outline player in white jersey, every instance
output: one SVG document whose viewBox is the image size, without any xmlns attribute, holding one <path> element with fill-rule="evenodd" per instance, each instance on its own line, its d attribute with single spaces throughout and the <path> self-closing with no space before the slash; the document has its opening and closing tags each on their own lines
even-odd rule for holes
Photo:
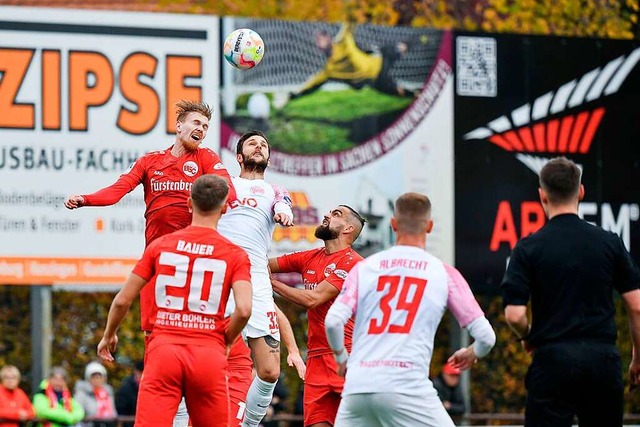
<svg viewBox="0 0 640 427">
<path fill-rule="evenodd" d="M 454 427 L 453 422 L 440 401 L 428 375 L 436 330 L 446 309 L 450 310 L 461 326 L 467 328 L 475 341 L 471 346 L 456 351 L 449 359 L 455 367 L 464 370 L 468 369 L 481 357 L 485 356 L 495 344 L 495 333 L 475 299 L 467 283 L 457 270 L 425 251 L 426 237 L 433 225 L 430 216 L 431 203 L 424 194 L 406 193 L 397 199 L 391 225 L 396 235 L 396 246 L 369 257 L 359 263 L 350 271 L 340 294 L 326 316 L 325 323 L 328 340 L 339 365 L 339 373 L 347 375 L 335 427 L 365 426 L 370 427 L 412 427 L 417 426 Z M 350 356 L 344 347 L 344 324 L 355 314 L 352 351 Z"/>
<path fill-rule="evenodd" d="M 222 235 L 241 247 L 248 253 L 251 263 L 251 270 L 253 301 L 252 315 L 243 333 L 250 348 L 256 374 L 247 393 L 245 414 L 242 425 L 248 427 L 256 427 L 267 412 L 280 371 L 280 334 L 268 267 L 268 260 L 267 256 L 276 223 L 285 226 L 293 226 L 293 217 L 291 201 L 286 190 L 268 183 L 264 181 L 264 173 L 269 161 L 270 149 L 266 136 L 258 131 L 251 131 L 242 135 L 237 146 L 237 157 L 241 170 L 239 177 L 232 179 L 238 198 L 227 206 L 227 211 L 218 224 L 218 230 Z"/>
</svg>

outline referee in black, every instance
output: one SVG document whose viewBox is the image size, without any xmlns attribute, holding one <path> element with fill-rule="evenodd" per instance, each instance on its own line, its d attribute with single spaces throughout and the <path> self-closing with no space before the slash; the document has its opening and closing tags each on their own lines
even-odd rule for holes
<svg viewBox="0 0 640 427">
<path fill-rule="evenodd" d="M 615 345 L 617 334 L 614 318 L 615 310 L 613 293 L 614 289 L 622 296 L 629 318 L 634 351 L 629 371 L 632 384 L 637 384 L 640 378 L 640 272 L 619 236 L 581 220 L 577 215 L 579 202 L 585 193 L 580 181 L 581 172 L 577 165 L 564 157 L 551 159 L 541 170 L 539 194 L 542 205 L 549 220 L 539 231 L 519 241 L 513 250 L 502 284 L 506 321 L 522 341 L 525 348 L 534 354 L 524 384 L 528 392 L 525 414 L 525 427 L 570 427 L 576 414 L 581 427 L 620 427 L 623 421 L 623 385 L 620 355 Z M 531 325 L 527 316 L 527 304 L 531 301 Z"/>
</svg>

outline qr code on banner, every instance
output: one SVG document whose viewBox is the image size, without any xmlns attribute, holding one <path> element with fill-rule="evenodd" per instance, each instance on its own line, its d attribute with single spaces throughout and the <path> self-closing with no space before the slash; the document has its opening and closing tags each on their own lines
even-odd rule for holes
<svg viewBox="0 0 640 427">
<path fill-rule="evenodd" d="M 482 37 L 469 37 L 461 36 L 456 38 L 457 74 L 457 95 L 462 96 L 497 97 L 497 53 L 496 40 L 492 38 Z"/>
</svg>

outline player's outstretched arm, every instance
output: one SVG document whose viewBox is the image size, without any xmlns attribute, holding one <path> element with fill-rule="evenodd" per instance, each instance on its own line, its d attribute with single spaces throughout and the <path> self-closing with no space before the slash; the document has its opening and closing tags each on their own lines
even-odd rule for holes
<svg viewBox="0 0 640 427">
<path fill-rule="evenodd" d="M 339 294 L 339 290 L 334 286 L 325 280 L 318 284 L 317 287 L 312 290 L 296 289 L 281 282 L 276 279 L 272 278 L 271 281 L 274 291 L 289 301 L 293 302 L 308 309 L 314 308 L 327 302 L 333 299 Z"/>
<path fill-rule="evenodd" d="M 64 204 L 66 208 L 71 210 L 74 209 L 81 207 L 85 205 L 85 200 L 83 196 L 81 195 L 71 195 L 65 200 Z"/>
<path fill-rule="evenodd" d="M 295 367 L 300 379 L 304 380 L 306 373 L 306 366 L 300 354 L 291 325 L 286 316 L 276 304 L 275 307 L 282 340 L 288 352 L 287 361 L 288 366 Z"/>
<path fill-rule="evenodd" d="M 109 361 L 114 361 L 113 354 L 116 349 L 118 341 L 117 335 L 117 331 L 128 311 L 130 307 L 142 288 L 148 281 L 134 273 L 131 273 L 125 285 L 116 295 L 112 303 L 108 314 L 107 323 L 103 336 L 97 348 L 98 356 Z"/>
<path fill-rule="evenodd" d="M 120 201 L 123 197 L 134 189 L 137 185 L 137 183 L 133 183 L 123 175 L 113 184 L 109 186 L 90 194 L 80 196 L 83 200 L 81 205 L 76 207 L 85 206 L 110 206 Z M 66 203 L 64 205 L 68 207 Z"/>
<path fill-rule="evenodd" d="M 65 206 L 69 209 L 73 209 L 85 206 L 109 206 L 114 204 L 121 200 L 125 195 L 133 190 L 139 184 L 143 182 L 143 178 L 145 174 L 145 167 L 146 163 L 144 155 L 136 161 L 129 170 L 121 175 L 116 182 L 111 185 L 101 189 L 93 193 L 84 195 L 75 195 L 69 196 L 65 202 Z"/>
<path fill-rule="evenodd" d="M 232 283 L 232 287 L 235 303 L 235 309 L 231 315 L 225 336 L 226 344 L 229 345 L 233 344 L 240 333 L 247 323 L 251 315 L 252 305 L 252 298 L 251 283 L 246 280 L 238 280 Z"/>
</svg>

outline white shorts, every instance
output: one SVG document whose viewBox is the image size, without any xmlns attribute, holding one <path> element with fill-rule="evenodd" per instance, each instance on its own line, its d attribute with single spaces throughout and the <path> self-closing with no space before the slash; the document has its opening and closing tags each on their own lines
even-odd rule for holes
<svg viewBox="0 0 640 427">
<path fill-rule="evenodd" d="M 429 395 L 425 396 L 394 393 L 363 393 L 343 396 L 338 411 L 334 427 L 455 427 L 454 423 L 437 396 Z"/>
<path fill-rule="evenodd" d="M 252 270 L 252 288 L 258 291 L 253 293 L 252 304 L 252 311 L 251 316 L 246 326 L 243 331 L 243 337 L 246 341 L 247 338 L 258 338 L 266 336 L 270 336 L 280 342 L 280 338 L 279 325 L 277 320 L 277 316 L 270 279 L 267 273 L 258 273 Z"/>
</svg>

